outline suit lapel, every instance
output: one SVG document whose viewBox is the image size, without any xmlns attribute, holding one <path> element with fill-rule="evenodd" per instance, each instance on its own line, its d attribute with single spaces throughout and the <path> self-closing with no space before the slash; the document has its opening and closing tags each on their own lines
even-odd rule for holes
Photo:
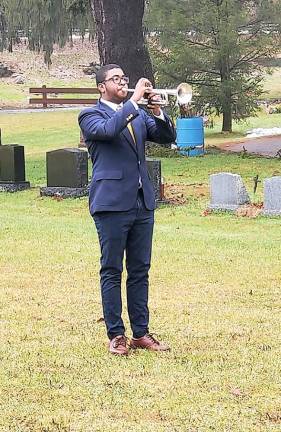
<svg viewBox="0 0 281 432">
<path fill-rule="evenodd" d="M 98 109 L 100 110 L 108 116 L 106 117 L 110 117 L 109 118 L 113 115 L 115 111 L 107 105 L 99 101 L 97 104 Z"/>
</svg>

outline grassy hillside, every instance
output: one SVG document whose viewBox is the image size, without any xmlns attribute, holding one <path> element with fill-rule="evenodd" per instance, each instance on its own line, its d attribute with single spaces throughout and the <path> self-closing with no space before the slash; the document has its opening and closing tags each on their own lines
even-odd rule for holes
<svg viewBox="0 0 281 432">
<path fill-rule="evenodd" d="M 15 46 L 13 53 L 5 52 L 1 54 L 1 60 L 15 70 L 23 75 L 25 79 L 25 84 L 15 84 L 13 78 L 0 79 L 0 107 L 27 107 L 29 95 L 28 92 L 29 87 L 39 87 L 46 83 L 47 86 L 74 87 L 89 87 L 94 85 L 94 81 L 88 76 L 83 73 L 83 65 L 87 65 L 92 62 L 98 62 L 98 56 L 96 44 L 90 43 L 86 40 L 83 44 L 79 39 L 75 39 L 73 48 L 68 45 L 62 49 L 55 47 L 51 67 L 48 69 L 43 61 L 43 55 L 39 53 L 30 52 L 25 45 Z M 264 84 L 264 98 L 271 97 L 277 98 L 281 97 L 281 68 L 279 58 L 272 64 L 271 73 L 267 74 Z"/>
<path fill-rule="evenodd" d="M 0 107 L 27 107 L 29 104 L 28 100 L 29 96 L 28 89 L 31 87 L 40 87 L 44 84 L 48 86 L 73 87 L 89 87 L 94 85 L 95 81 L 83 73 L 83 66 L 87 65 L 98 60 L 96 44 L 86 41 L 83 44 L 79 39 L 75 39 L 73 48 L 68 45 L 61 49 L 56 47 L 52 56 L 52 64 L 49 69 L 43 62 L 43 54 L 29 51 L 24 45 L 14 47 L 14 53 L 5 52 L 1 54 L 1 60 L 17 73 L 20 73 L 24 78 L 25 84 L 15 84 L 13 78 L 4 78 L 0 79 Z"/>
</svg>

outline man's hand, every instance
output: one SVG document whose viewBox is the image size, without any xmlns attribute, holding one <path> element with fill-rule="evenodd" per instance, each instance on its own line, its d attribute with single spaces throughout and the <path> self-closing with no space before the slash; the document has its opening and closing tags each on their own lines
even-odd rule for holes
<svg viewBox="0 0 281 432">
<path fill-rule="evenodd" d="M 152 92 L 152 86 L 151 82 L 147 79 L 145 78 L 141 78 L 137 83 L 133 94 L 131 98 L 131 100 L 132 100 L 137 103 L 139 100 L 143 98 L 146 93 L 149 94 Z"/>
<path fill-rule="evenodd" d="M 157 116 L 161 115 L 161 105 L 157 105 L 157 101 L 161 101 L 162 99 L 160 95 L 158 94 L 152 93 L 149 95 L 147 108 L 151 111 L 153 115 Z"/>
<path fill-rule="evenodd" d="M 137 83 L 135 89 L 135 90 L 131 98 L 134 102 L 138 102 L 143 98 L 144 98 L 148 100 L 147 108 L 152 111 L 153 115 L 157 116 L 161 115 L 161 109 L 160 105 L 157 105 L 157 101 L 161 101 L 161 96 L 154 91 L 151 83 L 148 79 L 144 78 L 141 78 Z"/>
</svg>

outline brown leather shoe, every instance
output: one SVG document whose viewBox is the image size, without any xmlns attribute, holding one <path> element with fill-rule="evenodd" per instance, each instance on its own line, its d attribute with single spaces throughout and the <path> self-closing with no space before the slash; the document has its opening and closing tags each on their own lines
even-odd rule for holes
<svg viewBox="0 0 281 432">
<path fill-rule="evenodd" d="M 125 335 L 119 335 L 110 340 L 109 345 L 109 352 L 112 354 L 116 355 L 127 356 L 129 352 L 129 351 L 127 347 L 127 339 Z"/>
<path fill-rule="evenodd" d="M 152 334 L 148 333 L 147 334 L 140 338 L 132 338 L 130 342 L 130 348 L 135 349 L 139 348 L 142 349 L 147 349 L 153 351 L 169 351 L 170 347 L 163 343 L 157 340 Z"/>
</svg>

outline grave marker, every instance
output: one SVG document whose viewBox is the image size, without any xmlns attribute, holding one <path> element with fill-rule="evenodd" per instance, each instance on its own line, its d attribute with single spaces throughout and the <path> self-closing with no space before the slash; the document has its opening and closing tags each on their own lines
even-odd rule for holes
<svg viewBox="0 0 281 432">
<path fill-rule="evenodd" d="M 264 207 L 263 214 L 268 216 L 281 215 L 281 176 L 277 176 L 265 179 L 264 184 Z"/>
<path fill-rule="evenodd" d="M 209 206 L 210 209 L 219 210 L 227 210 L 232 211 L 236 210 L 239 206 L 250 203 L 250 199 L 246 189 L 243 183 L 241 176 L 237 174 L 222 172 L 223 173 L 214 174 L 210 176 L 210 194 L 211 200 Z"/>
<path fill-rule="evenodd" d="M 25 176 L 25 165 L 24 146 L 16 144 L 9 145 L 0 145 L 0 192 L 14 192 L 30 188 L 30 183 L 26 181 Z"/>
<path fill-rule="evenodd" d="M 65 148 L 47 152 L 46 157 L 47 187 L 40 188 L 40 194 L 43 196 L 60 196 L 65 198 L 70 197 L 80 197 L 88 194 L 88 159 L 87 152 L 76 148 Z"/>
</svg>

